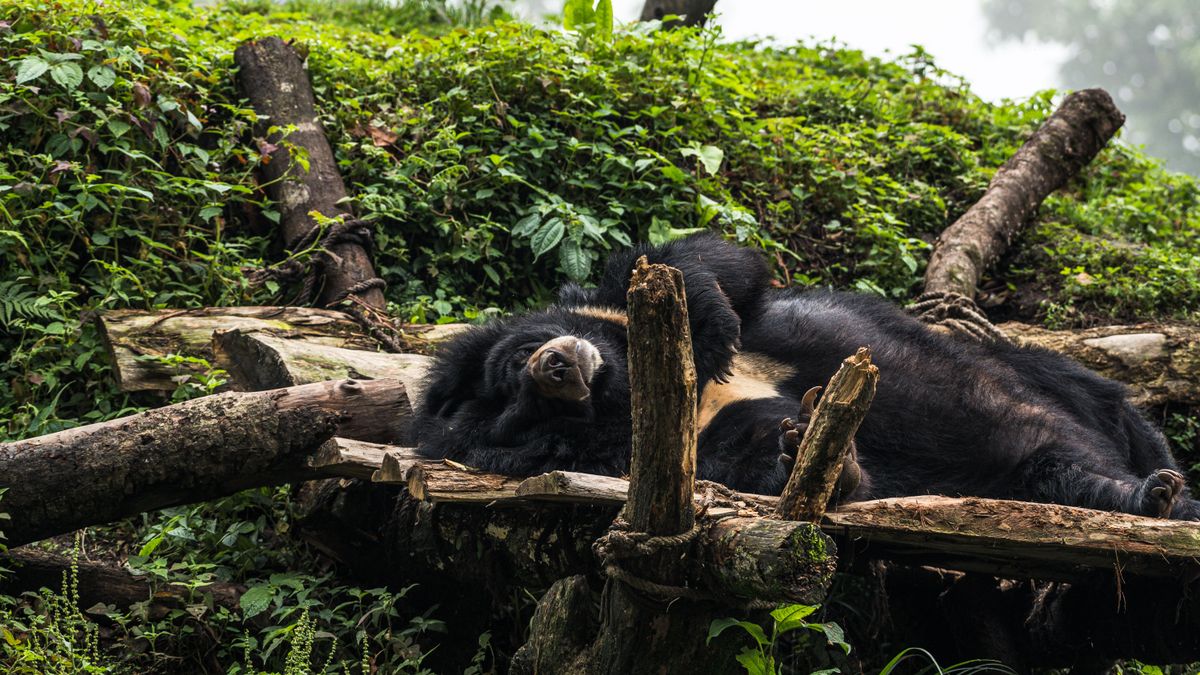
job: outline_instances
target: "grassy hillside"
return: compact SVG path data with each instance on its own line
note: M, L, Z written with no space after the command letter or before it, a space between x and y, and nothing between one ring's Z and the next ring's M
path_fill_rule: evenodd
M159 402L116 393L90 313L109 308L189 307L271 302L278 288L251 288L245 270L282 259L271 233L278 216L256 179L261 143L251 132L255 117L235 88L231 53L242 40L274 34L303 43L326 129L359 213L377 221L378 263L394 313L416 321L470 320L543 302L564 279L587 280L608 252L636 240L662 240L692 228L711 228L770 252L782 283L856 288L904 302L917 292L932 238L979 197L990 176L1053 107L1050 92L1005 105L985 104L920 50L887 63L830 45L766 46L723 42L715 32L630 29L607 42L510 22L480 1L449 10L436 2L256 2L201 7L165 1L11 0L0 6L0 353L0 440L33 435L124 414ZM1062 326L1141 318L1194 319L1200 311L1200 192L1194 179L1169 173L1136 150L1114 145L1067 190L1048 200L1037 223L988 286L994 314ZM134 553L134 567L167 579L212 575L257 587L253 609L272 615L272 626L207 656L227 665L253 651L255 664L279 666L305 607L341 640L337 657L355 659L360 641L397 672L415 671L436 622L389 593L331 586L285 535L290 517L287 492L263 491L207 506L170 510L104 533ZM242 636L241 618L215 612L165 625L133 623L127 638L149 649L132 658L137 670L178 665L179 653L146 637L147 631L184 642L205 630ZM218 375L181 384L180 397L203 393L221 382ZM1180 416L1172 434L1178 443L1194 443L1196 427ZM360 625L358 612L369 606L387 607Z

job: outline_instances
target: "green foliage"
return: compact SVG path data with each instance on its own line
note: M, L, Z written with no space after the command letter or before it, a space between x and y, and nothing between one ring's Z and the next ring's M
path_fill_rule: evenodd
M81 544L77 536L69 570L64 572L61 588L57 593L46 589L22 602L0 594L0 665L5 673L37 675L75 675L79 673L100 674L123 672L115 658L101 652L99 641L99 627L84 615L79 606L78 571L78 557Z
M328 661L328 672L341 672L346 665L365 660L379 672L420 673L425 652L417 639L443 630L442 624L427 612L415 613L404 603L409 589L359 588L336 583L324 564L286 535L292 530L291 489L285 488L253 490L207 504L168 509L144 516L135 531L137 554L129 557L129 567L162 583L181 583L193 586L202 598L205 585L214 581L233 581L247 586L237 613L204 601L150 624L131 622L128 630L134 640L147 642L151 655L186 654L194 648L195 638L205 633L240 636L218 645L220 663L242 662L242 672L287 671L295 649L310 640L305 631L318 629L306 648L315 665Z
M836 623L812 623L804 620L819 607L793 604L777 608L770 613L773 620L770 637L759 624L731 618L714 620L710 626L707 642L711 641L729 628L736 627L753 639L755 644L744 648L736 658L746 671L747 675L776 675L783 672L777 661L776 650L781 637L794 631L805 630L821 633L829 645L840 647L847 655L852 647L844 641L844 633ZM838 672L836 668L820 672L824 674Z
M890 660L880 672L880 675L892 675L903 663L907 667L899 672L913 672L923 675L973 675L987 673L1016 674L1013 669L1001 663L990 660L970 660L942 668L933 655L921 648L911 647L903 650ZM923 668L915 668L914 660L918 663L928 662Z
M612 37L614 23L612 4L611 0L598 0L593 8L592 0L566 0L563 12L563 27L568 30L577 30L582 33L594 36L600 39L608 39Z

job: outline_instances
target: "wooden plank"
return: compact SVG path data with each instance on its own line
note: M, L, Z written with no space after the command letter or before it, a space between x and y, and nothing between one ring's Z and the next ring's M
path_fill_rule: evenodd
M516 492L517 497L531 500L610 504L624 503L627 497L628 481L619 478L574 472L554 471L537 476L527 478L518 485Z
M432 502L483 503L516 500L516 488L520 485L521 479L471 470L451 462L416 462L408 469L405 482L409 493L413 498Z

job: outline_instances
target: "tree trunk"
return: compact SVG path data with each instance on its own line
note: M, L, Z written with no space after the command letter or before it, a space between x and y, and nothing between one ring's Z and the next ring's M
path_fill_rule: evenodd
M349 211L344 204L347 192L329 144L318 118L314 96L305 66L293 48L276 36L241 44L234 53L240 87L258 114L264 118L258 132L265 137L263 172L268 193L279 206L281 231L285 244L302 240L318 224L308 213L315 211L329 218L349 217ZM316 302L323 307L339 301L356 284L374 278L375 272L368 248L358 241L336 241L329 246L331 255L323 267L324 283ZM367 305L377 309L385 307L381 288L371 288L357 293ZM307 157L308 169L292 159L288 145L303 148ZM280 128L294 126L294 130L269 132L270 127Z
M996 172L984 196L938 237L925 276L925 293L953 292L973 299L981 276L1001 255L1048 195L1062 186L1093 159L1122 125L1125 118L1103 89L1087 89L1071 93L1024 145Z
M629 336L628 360L633 428L629 497L622 514L631 531L652 536L674 536L689 532L695 524L694 483L696 460L696 374L694 370L683 278L679 271L664 265L648 265L643 257L635 267L628 294ZM647 597L646 589L634 589L629 581L609 575L601 599L601 625L590 655L589 671L600 674L728 672L732 654L727 650L709 650L704 643L713 608L685 598ZM688 586L683 549L676 546L622 560L607 561L635 579L675 587Z
M365 382L342 380L258 393L230 393L201 398L119 419L0 445L0 487L7 488L2 507L12 518L4 528L9 545L17 545L165 507L208 500L252 487L278 484L314 475L305 460L336 433L371 441L395 442L407 437L409 403L402 383L388 380Z

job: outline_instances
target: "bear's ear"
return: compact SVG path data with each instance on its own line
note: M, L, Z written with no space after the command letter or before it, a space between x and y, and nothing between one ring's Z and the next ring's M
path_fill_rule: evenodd
M557 304L566 307L570 307L595 304L596 291L585 289L579 285L573 282L562 285L558 293Z

